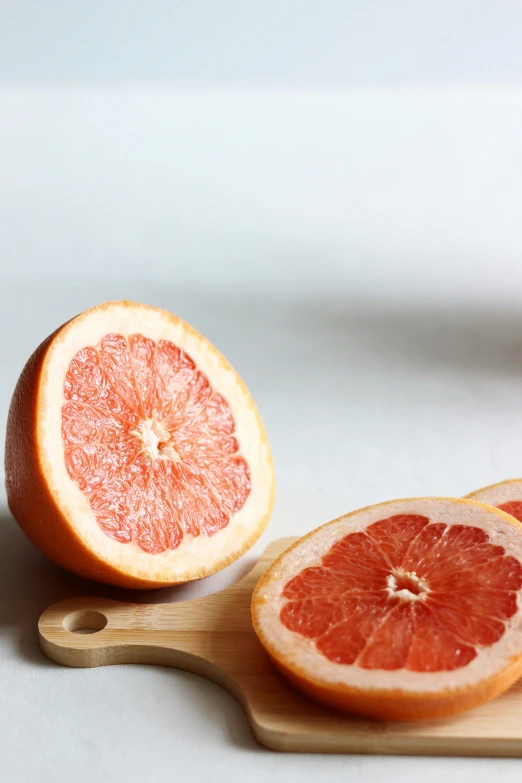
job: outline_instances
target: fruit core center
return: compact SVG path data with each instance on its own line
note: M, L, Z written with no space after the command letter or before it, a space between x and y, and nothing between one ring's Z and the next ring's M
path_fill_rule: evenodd
M424 578L420 577L414 572L408 572L398 568L388 575L387 580L387 588L389 596L396 598L402 601L408 601L410 602L424 599L430 591Z
M167 459L176 462L181 462L181 458L176 450L170 433L161 422L157 421L155 418L147 419L141 421L136 429L132 431L132 434L142 441L142 450L152 459Z

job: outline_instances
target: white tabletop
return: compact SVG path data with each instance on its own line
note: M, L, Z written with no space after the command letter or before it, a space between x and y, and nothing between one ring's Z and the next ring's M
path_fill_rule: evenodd
M66 319L101 300L129 298L165 307L189 320L219 346L244 377L259 404L273 448L278 480L277 504L268 530L253 550L228 570L193 585L149 594L150 600L172 601L212 592L242 576L271 538L302 533L350 509L391 498L426 494L461 495L490 482L521 475L522 345L522 94L514 92L375 92L256 95L154 91L57 91L0 90L0 232L2 360L0 418L3 427L12 390L25 360L40 340ZM39 651L35 626L41 612L55 600L81 594L126 595L72 577L43 558L25 538L9 515L3 494L0 531L0 777L5 783L169 780L328 781L414 781L520 779L520 761L287 755L265 751L255 743L240 706L220 687L185 672L144 666L73 670L50 663Z

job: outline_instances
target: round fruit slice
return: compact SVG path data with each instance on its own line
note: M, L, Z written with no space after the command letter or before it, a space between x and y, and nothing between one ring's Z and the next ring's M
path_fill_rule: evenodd
M423 498L392 501L363 509L322 526L294 544L266 571L253 594L252 609L254 627L263 646L284 675L309 695L337 708L375 718L402 720L438 717L452 714L487 701L507 689L522 673L522 525L507 514L472 501L440 498Z
M499 508L522 522L522 479L512 479L482 488L466 496L468 498Z
M26 533L43 552L64 567L88 578L128 587L159 587L205 576L227 566L255 542L266 525L273 505L274 479L271 456L261 419L243 382L213 346L186 323L163 310L128 302L112 302L93 308L63 325L39 346L26 365L16 387L9 412L6 447L6 481L10 510Z

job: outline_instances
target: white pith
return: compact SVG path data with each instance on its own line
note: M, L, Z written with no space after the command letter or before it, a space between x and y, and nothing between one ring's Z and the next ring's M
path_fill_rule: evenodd
M261 427L254 407L244 387L234 372L208 342L184 323L155 308L127 303L113 303L108 307L98 308L87 312L66 326L54 341L46 357L39 393L39 426L38 435L47 480L57 502L81 539L103 561L138 578L172 582L209 573L225 560L232 561L254 535L263 516L268 512L273 489L273 476L268 445L263 439ZM214 391L223 395L231 407L236 425L235 435L240 445L240 452L250 467L251 491L244 505L231 519L226 527L212 536L184 537L178 548L158 554L148 554L134 544L123 544L107 536L100 528L90 507L88 499L70 477L65 466L62 433L62 407L65 402L63 383L69 364L77 352L86 346L96 346L105 335L112 332L126 337L138 333L157 342L162 339L169 340L188 354L207 377ZM168 452L168 445L161 446L167 433L161 422L141 422L136 432L149 454L157 459L165 448L164 458L176 459L176 451Z
M322 557L328 552L334 543L350 533L362 531L372 523L396 514L417 514L426 516L433 522L474 526L486 530L493 544L502 546L508 554L522 562L522 528L502 512L487 508L472 501L456 501L439 498L421 498L394 501L363 509L324 526L287 551L270 569L258 588L253 606L253 613L256 629L272 655L307 678L326 687L347 686L353 689L392 691L396 689L414 692L436 692L446 688L455 688L478 682L505 668L513 659L522 655L522 589L517 596L518 612L506 622L506 631L498 642L486 648L478 648L476 657L466 666L456 670L420 673L405 669L395 670L364 669L358 666L334 663L325 657L316 649L314 641L288 629L280 620L280 612L286 602L281 596L286 583L307 567L319 565Z
M399 600L411 602L424 600L429 592L429 588L424 578L419 578L415 572L408 572L401 569L397 569L388 575L386 582L388 595ZM409 579L417 589L417 593L412 592L407 588L398 589L398 581L401 577Z
M522 479L514 479L505 481L489 486L480 489L468 495L467 497L483 503L495 506L503 504L512 501L522 501Z
M142 451L152 459L170 460L174 462L181 462L181 458L176 449L169 432L162 423L153 418L140 421L136 430L131 431L131 434L138 438L142 443Z

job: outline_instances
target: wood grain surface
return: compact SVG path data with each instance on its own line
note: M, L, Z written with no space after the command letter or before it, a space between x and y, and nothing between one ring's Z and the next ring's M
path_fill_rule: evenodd
M522 680L499 699L476 710L451 719L410 724L368 721L334 713L316 704L297 692L273 669L253 631L250 615L250 600L254 586L268 565L296 539L288 538L271 542L253 570L238 583L217 594L183 603L155 604L135 604L92 598L78 598L62 601L46 610L39 620L39 637L42 650L53 661L71 667L91 667L115 664L153 664L166 665L190 671L217 682L233 694L243 706L257 740L268 748L280 751L428 755L494 756L522 756Z

